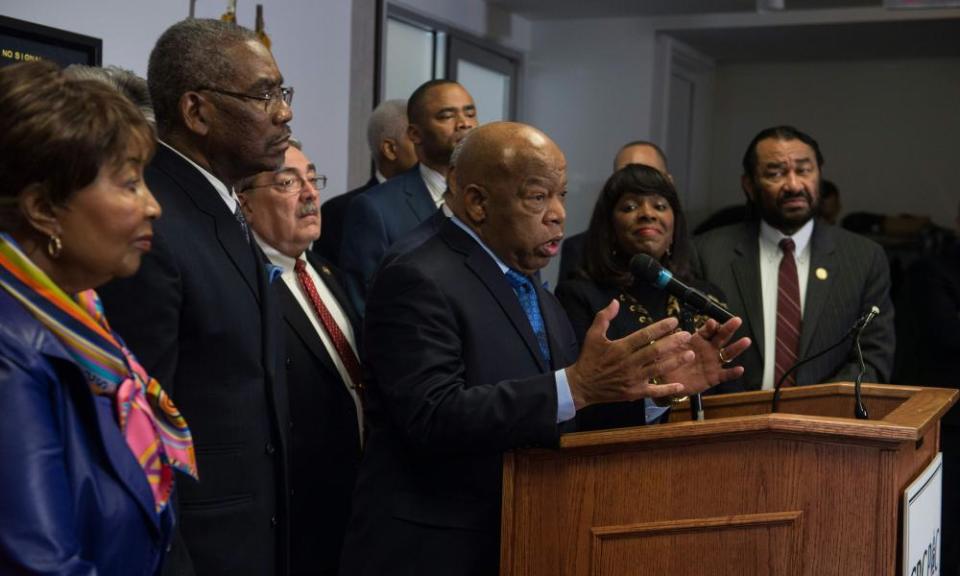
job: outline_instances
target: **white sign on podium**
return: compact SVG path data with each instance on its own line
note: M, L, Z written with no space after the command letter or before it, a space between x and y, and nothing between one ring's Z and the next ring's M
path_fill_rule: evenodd
M942 453L938 453L930 464L904 491L903 506L903 572L903 576L940 576L941 538L942 466Z

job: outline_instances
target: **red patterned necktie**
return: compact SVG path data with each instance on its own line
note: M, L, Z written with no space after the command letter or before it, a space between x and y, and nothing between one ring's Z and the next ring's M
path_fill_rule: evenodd
M305 260L297 259L295 265L295 272L299 282L311 301L320 321L331 340L352 382L353 388L362 395L363 388L360 364L358 359L346 337L321 299L313 282L307 270Z
M775 382L779 382L784 373L796 362L799 350L800 332L802 318L801 314L798 275L794 255L795 245L793 240L789 238L783 238L779 244L783 255L779 266L778 283L776 336L775 363ZM796 386L796 375L792 374L788 379L784 381L784 386Z

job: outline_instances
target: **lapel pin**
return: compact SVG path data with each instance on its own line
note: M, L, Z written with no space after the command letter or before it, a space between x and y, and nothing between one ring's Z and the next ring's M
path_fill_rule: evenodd
M816 269L815 273L816 277L820 280L826 280L828 277L828 272L825 268L821 267L820 267Z
M328 266L324 265L321 268L323 273L326 275L331 275L331 271Z

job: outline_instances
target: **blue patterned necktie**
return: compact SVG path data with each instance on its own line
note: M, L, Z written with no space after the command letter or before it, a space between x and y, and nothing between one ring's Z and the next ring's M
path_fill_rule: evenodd
M250 242L249 229L247 222L243 213L239 202L237 202L235 208L234 215L238 222L240 226L245 239L248 243Z
M537 339L543 357L549 365L551 360L549 345L544 322L540 311L537 293L530 278L512 269L508 269L506 273L507 278L517 296Z

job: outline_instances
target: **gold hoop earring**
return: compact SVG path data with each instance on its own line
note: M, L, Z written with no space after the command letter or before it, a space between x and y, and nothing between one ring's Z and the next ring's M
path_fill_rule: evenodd
M51 234L48 241L47 248L47 252L50 257L56 260L60 255L62 251L62 242L59 236L55 234Z

